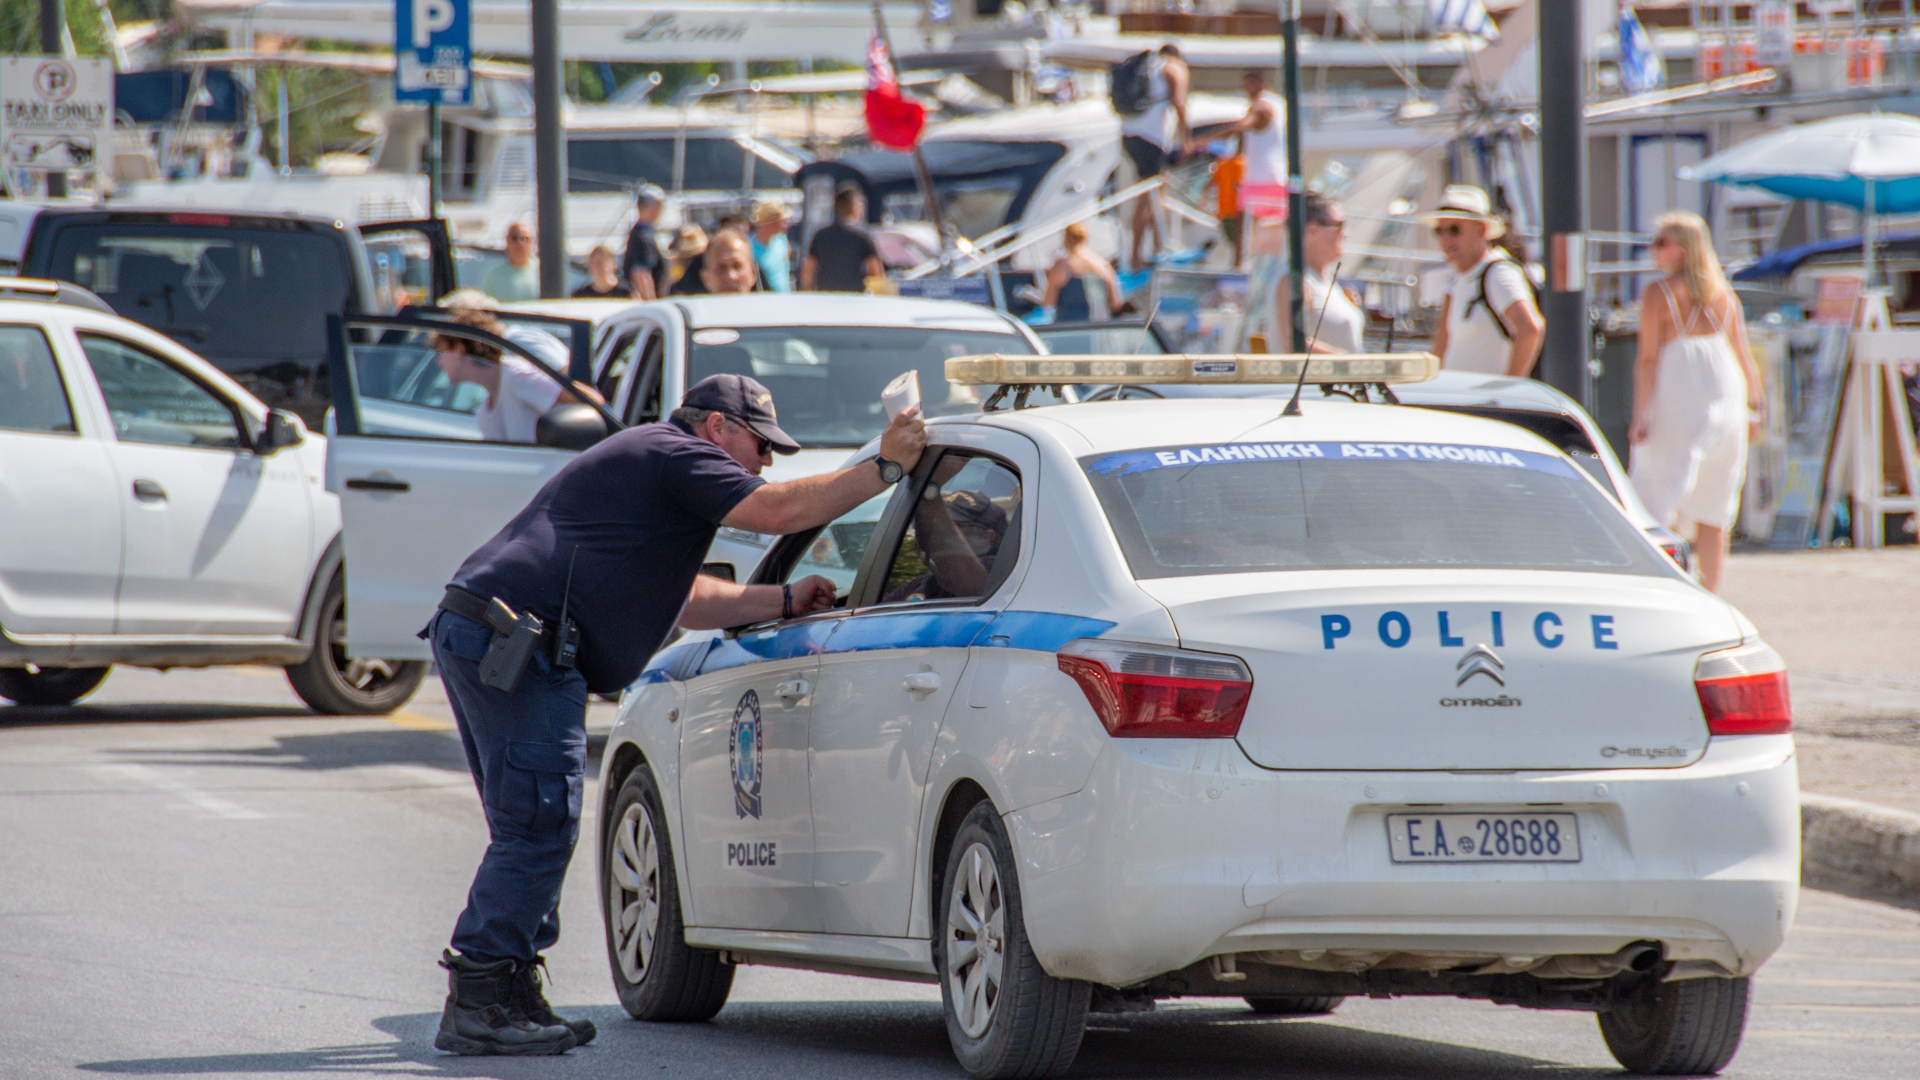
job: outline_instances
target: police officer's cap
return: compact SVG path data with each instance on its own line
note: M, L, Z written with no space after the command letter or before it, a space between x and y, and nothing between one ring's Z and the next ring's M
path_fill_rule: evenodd
M760 436L770 441L776 452L791 455L801 449L800 444L778 427L773 397L764 385L749 376L735 374L717 374L700 381L687 392L682 401L682 406L720 412L733 417Z

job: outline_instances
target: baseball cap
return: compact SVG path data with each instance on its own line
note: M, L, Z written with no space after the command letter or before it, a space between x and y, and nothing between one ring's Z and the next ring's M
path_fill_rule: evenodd
M777 419L772 395L763 384L750 377L736 374L717 374L704 379L687 391L681 406L721 412L738 420L758 435L770 441L777 452L792 455L801 449L800 444L777 426Z

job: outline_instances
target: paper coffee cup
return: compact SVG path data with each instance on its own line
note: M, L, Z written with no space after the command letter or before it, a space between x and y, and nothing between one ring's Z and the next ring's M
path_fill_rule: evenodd
M889 383L883 391L882 400L890 419L895 418L908 409L918 407L921 403L921 397L917 370L909 370Z

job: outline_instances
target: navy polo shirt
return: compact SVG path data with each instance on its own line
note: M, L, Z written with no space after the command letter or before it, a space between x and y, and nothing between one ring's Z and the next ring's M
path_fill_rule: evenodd
M764 482L719 448L671 421L622 430L585 451L548 481L524 509L462 564L451 583L483 597L498 597L517 610L530 610L549 622L559 615L571 559L573 566L568 615L580 624L583 640L578 665L592 693L612 693L629 685L672 630L721 521L745 497Z

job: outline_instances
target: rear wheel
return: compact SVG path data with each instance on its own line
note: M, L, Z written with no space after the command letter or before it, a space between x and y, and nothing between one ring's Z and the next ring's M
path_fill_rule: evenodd
M333 715L379 715L389 713L406 703L419 688L427 669L426 662L349 658L346 651L347 631L343 574L335 574L329 584L318 613L314 648L306 661L285 668L288 680L299 697L316 712Z
M1052 978L1043 970L1027 939L1010 843L991 803L981 802L965 817L950 846L935 937L946 1024L957 1059L972 1076L980 1078L1051 1077L1065 1071L1075 1059L1084 1031L1090 993L1088 982Z
M612 978L622 1005L634 1019L653 1021L707 1021L726 1004L736 967L721 961L719 953L687 946L677 892L677 875L657 788L644 762L631 772L619 790L612 813L613 826L603 846L601 879L605 897L602 909Z
M23 706L61 706L71 704L98 688L110 671L109 667L73 668L27 667L0 669L0 696Z
M1248 996L1243 999L1255 1013L1273 1016L1303 1016L1322 1015L1333 1012L1344 1000L1344 996Z
M1648 979L1627 1008L1597 1014L1599 1026L1611 1053L1625 1069L1644 1075L1714 1075L1727 1065L1739 1048L1748 1014L1749 979L1700 978L1671 982Z

